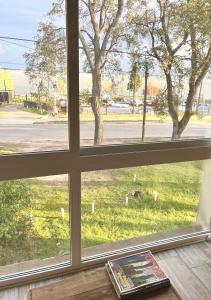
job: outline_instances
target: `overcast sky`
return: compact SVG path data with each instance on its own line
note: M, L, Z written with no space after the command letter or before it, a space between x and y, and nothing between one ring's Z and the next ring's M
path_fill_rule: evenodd
M47 13L50 9L53 2L53 0L0 0L0 10L1 14L0 21L0 37L5 36L7 36L28 39L33 39L36 34L36 32L39 22L45 19ZM4 41L0 38L0 67L15 68L24 68L24 60L22 56L26 51L31 51L27 48L33 48L33 43L26 42L20 41L4 40ZM19 44L17 45L11 43L13 43Z

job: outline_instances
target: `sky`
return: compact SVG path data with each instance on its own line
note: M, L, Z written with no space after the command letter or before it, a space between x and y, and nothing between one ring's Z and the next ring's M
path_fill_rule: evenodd
M0 10L1 14L0 21L0 37L7 36L28 39L32 39L36 36L36 32L39 22L45 20L47 14L51 7L53 0L0 0ZM33 43L29 42L18 41L8 40L4 40L0 38L0 68L22 69L25 67L24 62L23 54L33 48Z

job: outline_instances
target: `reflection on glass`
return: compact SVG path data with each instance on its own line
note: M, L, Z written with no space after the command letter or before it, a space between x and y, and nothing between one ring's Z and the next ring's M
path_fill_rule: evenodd
M62 175L58 176L53 176L22 180L8 181L1 181L0 186L0 275L8 274L50 265L61 262L69 261L70 245L69 215L68 194L68 180L67 175Z
M202 162L188 162L186 163L177 163L165 165L148 166L124 169L90 172L83 174L82 181L82 237L83 255L85 256L138 244L152 240L158 240L166 237L184 234L201 229L196 221L198 206L200 198L200 192L201 184L204 172Z

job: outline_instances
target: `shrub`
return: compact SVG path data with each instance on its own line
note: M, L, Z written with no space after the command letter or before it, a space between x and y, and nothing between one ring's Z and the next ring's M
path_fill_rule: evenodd
M31 235L32 225L29 216L31 204L31 194L30 189L27 182L18 180L14 181L5 181L0 183L0 247L5 248L9 246L15 245L15 248L21 246Z

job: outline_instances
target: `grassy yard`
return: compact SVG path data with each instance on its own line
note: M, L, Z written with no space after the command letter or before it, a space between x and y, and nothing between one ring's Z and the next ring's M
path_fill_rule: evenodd
M93 172L83 174L82 189L82 247L84 248L106 243L137 237L188 226L195 223L202 173L201 163L180 163L165 165L139 167L135 168L114 170ZM25 246L21 249L8 250L8 255L0 260L1 265L19 261L40 258L45 258L65 254L69 252L69 229L68 200L67 184L62 182L35 180L26 180L33 194L31 211L32 215L32 236L27 247ZM95 202L95 213L91 211L92 202ZM154 192L158 192L158 197L157 201L154 200ZM127 196L129 201L128 206L125 206L125 198ZM64 208L64 220L61 215L61 208ZM133 195L135 191L138 192L138 198ZM136 182L134 182L134 174L136 177Z
M131 122L138 122L142 121L143 117L143 114L137 113L133 114L129 113L111 113L105 114L105 113L101 115L103 115L103 119L105 122L109 122L116 123L124 121ZM147 113L147 121L152 122L169 123L173 122L170 116L163 116L161 117L153 113ZM211 123L211 115L193 115L189 123L192 124L202 124ZM80 115L81 122L93 122L94 120L94 116L92 112L89 113L83 112ZM60 113L55 117L58 117L62 119L60 121L56 120L47 121L47 123L67 123L67 114L62 112L58 112ZM19 108L20 110L40 115L47 115L48 113L44 111L45 112L41 112L39 109L31 108ZM184 113L180 113L179 116L181 119ZM0 116L1 118L1 113Z
M95 172L84 175L84 183L82 193L82 230L83 236L82 245L84 247L142 236L187 226L195 223L196 217L197 206L199 198L199 192L202 174L200 164L192 163L150 166L128 169L124 169L102 172ZM91 202L95 201L95 213L91 215ZM125 205L125 198L127 195L129 199L129 204L127 208ZM139 197L133 197L134 190L139 192ZM154 192L158 192L158 197L157 201L154 200ZM136 183L132 182L135 174L137 178Z

